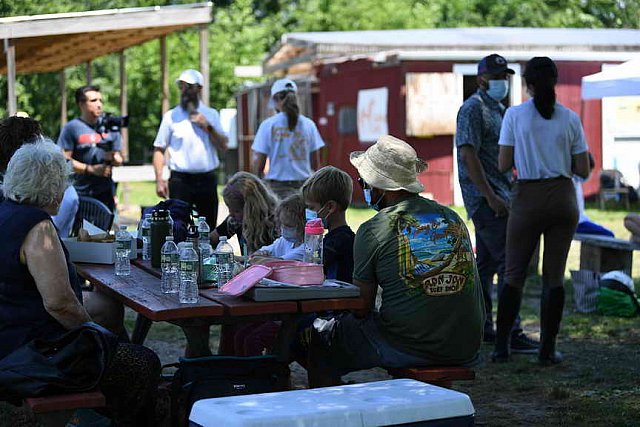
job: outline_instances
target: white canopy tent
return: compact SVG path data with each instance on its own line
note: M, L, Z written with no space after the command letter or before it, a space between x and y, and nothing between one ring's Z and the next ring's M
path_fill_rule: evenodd
M638 155L640 148L640 101L636 97L640 97L640 59L636 59L617 65L608 66L598 73L582 77L582 105L584 109L585 100L602 100L602 169L616 169L622 172L629 184L637 188L640 184L640 166Z
M631 96L640 95L640 59L635 59L616 66L608 68L598 73L586 76L582 78L582 99L600 99L604 97Z

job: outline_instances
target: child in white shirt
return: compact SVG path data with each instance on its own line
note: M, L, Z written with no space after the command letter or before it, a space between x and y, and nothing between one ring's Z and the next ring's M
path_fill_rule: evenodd
M302 261L304 253L304 244L303 246L305 219L305 205L302 197L299 193L288 197L282 201L276 210L276 216L280 229L280 237L275 240L271 245L264 246L254 253L254 256L258 256L280 258L286 260L293 260Z

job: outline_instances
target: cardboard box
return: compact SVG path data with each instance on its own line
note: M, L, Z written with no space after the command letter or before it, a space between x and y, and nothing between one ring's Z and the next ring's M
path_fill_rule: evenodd
M116 242L110 242L105 243L97 242L81 242L74 238L63 238L62 240L69 253L70 261L75 262L81 262L105 264L115 264L115 254ZM134 260L137 256L137 248L136 239L132 236L131 243L131 249L129 258Z

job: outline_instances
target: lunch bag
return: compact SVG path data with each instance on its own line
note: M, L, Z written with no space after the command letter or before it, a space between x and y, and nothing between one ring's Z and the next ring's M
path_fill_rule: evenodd
M162 368L177 367L171 381L172 425L179 426L188 426L188 416L194 403L200 399L271 392L288 390L290 371L287 363L279 362L274 355L250 357L220 356L212 356L193 358L180 358L178 363L166 365Z
M84 392L96 388L116 350L118 340L116 336L104 328L92 322L88 322L53 340L36 339L18 348L0 361L0 399L15 402L23 398L55 394Z

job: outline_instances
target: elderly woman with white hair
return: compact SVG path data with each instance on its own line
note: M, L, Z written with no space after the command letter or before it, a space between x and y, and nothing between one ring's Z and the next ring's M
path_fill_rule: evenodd
M5 200L0 203L0 227L3 231L3 243L0 247L0 359L33 339L51 339L92 320L82 304L82 295L74 268L51 220L58 210L68 183L69 169L64 156L56 145L49 141L27 144L18 149L9 162L3 185ZM159 375L159 360L153 352L143 347L120 343L99 386L107 398L107 403L118 425L150 425L154 422L155 392Z

